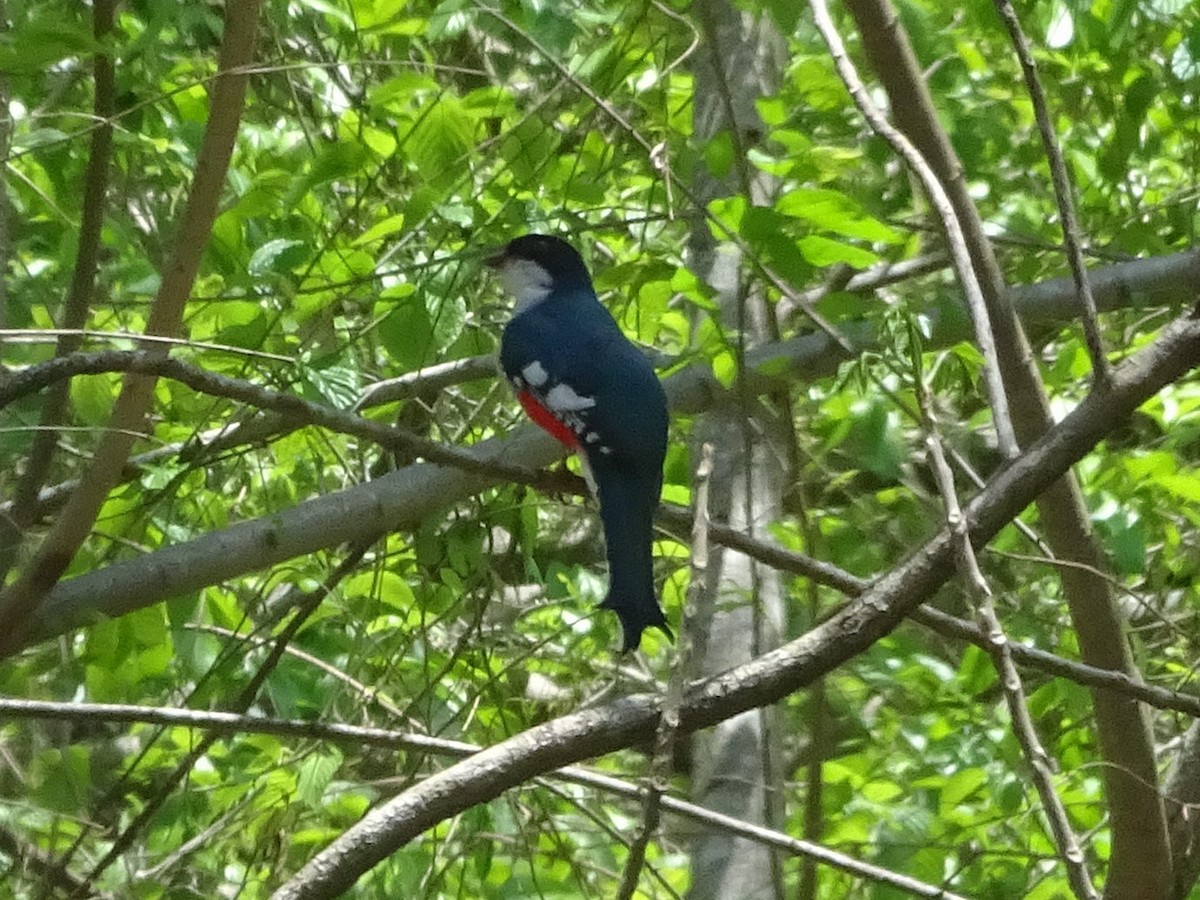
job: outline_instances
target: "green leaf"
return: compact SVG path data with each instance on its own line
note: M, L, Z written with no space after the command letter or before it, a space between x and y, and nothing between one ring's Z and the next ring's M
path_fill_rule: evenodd
M326 146L317 156L306 173L296 178L284 201L285 205L289 207L296 205L309 192L322 185L356 174L368 160L368 149L356 141L340 141Z
M946 780L939 797L939 810L944 814L951 811L985 786L990 780L987 772L980 768L965 768L957 771L950 775Z
M89 27L80 22L65 20L49 3L47 10L30 21L17 25L12 32L0 35L0 71L12 74L40 73L62 60L97 53L103 45L94 38Z
M713 357L711 363L714 376L722 386L728 389L732 386L737 376L737 362L734 353L727 349L719 352Z
M1147 111L1157 97L1160 89L1158 82L1152 75L1142 72L1126 90L1124 98L1126 114L1131 122L1140 123L1144 120Z
M861 207L848 196L834 190L799 188L782 195L775 205L775 209L783 215L804 220L817 227L836 233L866 241L896 244L902 242L903 237L899 232L865 213Z
M1200 474L1196 475L1161 475L1156 480L1156 484L1173 495L1190 503L1200 502Z
M457 97L445 93L422 113L413 128L405 148L423 178L438 184L444 179L458 177L466 159L475 145L475 123L472 115Z
M353 241L352 245L357 247L376 241L401 231L404 225L405 217L403 213L397 213L377 223Z
M331 748L325 752L311 754L301 763L297 777L296 787L299 798L312 809L321 809L324 792L343 763L343 755L335 748Z
M987 652L974 645L969 645L964 648L957 675L963 691L970 696L978 696L991 688L997 681L998 677L995 666Z
M1139 521L1129 522L1114 518L1107 523L1106 532L1106 542L1115 568L1118 574L1126 576L1135 576L1145 574L1146 548L1144 531Z
M119 376L112 374L99 374L78 376L70 381L70 394L72 407L76 415L83 424L95 427L100 427L107 423L112 413L120 383Z
M377 304L381 308L390 307L391 311L378 323L377 332L383 345L396 364L395 371L408 371L430 362L433 348L433 326L422 298L410 292L408 296L401 298L398 303Z
M871 251L817 235L811 235L798 240L797 245L805 259L815 267L824 267L842 262L858 269L864 269L878 262L880 257Z
M288 272L302 265L308 256L307 248L304 242L297 240L281 239L269 240L257 249L250 258L247 268L251 275L260 276L269 272Z
M416 600L412 588L400 575L390 571L361 573L347 580L344 590L347 597L366 596L373 597L385 605L400 610L406 614L413 610L416 605Z

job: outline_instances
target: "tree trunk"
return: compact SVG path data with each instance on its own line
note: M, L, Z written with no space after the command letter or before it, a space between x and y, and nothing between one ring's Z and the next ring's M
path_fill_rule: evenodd
M757 203L769 202L774 181L749 167L744 151L762 132L754 102L777 82L779 37L767 23L742 14L722 0L701 0L693 9L705 39L693 60L695 80L695 138L702 143L723 132L734 136L735 160L729 176L717 178L701 169L695 189L703 203L739 192ZM759 533L778 516L785 484L790 410L785 400L776 416L766 415L766 407L742 393L734 402L714 409L697 422L693 440L714 445L715 465L710 488L711 517L747 533ZM781 575L741 554L719 546L709 560L708 579L694 626L694 677L708 676L742 663L778 645L783 628L784 610ZM749 822L778 825L782 801L771 711L741 713L694 740L694 799L702 805ZM751 899L781 896L780 864L776 856L760 845L707 830L694 838L691 900ZM746 292L741 275L741 252L731 244L716 245L706 223L700 222L691 234L689 264L695 273L717 291L724 327L744 349L774 335L771 312L760 295Z

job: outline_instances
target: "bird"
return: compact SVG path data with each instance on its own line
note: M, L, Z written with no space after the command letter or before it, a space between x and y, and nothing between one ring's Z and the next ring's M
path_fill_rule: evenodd
M530 233L515 238L487 260L516 304L501 335L499 363L528 417L581 458L585 477L597 498L609 570L609 590L600 607L615 612L623 629L623 654L639 646L644 629L655 627L674 638L655 594L652 565L653 516L660 500L669 418L665 393L647 357L627 338L597 296L583 258L572 245L557 236Z

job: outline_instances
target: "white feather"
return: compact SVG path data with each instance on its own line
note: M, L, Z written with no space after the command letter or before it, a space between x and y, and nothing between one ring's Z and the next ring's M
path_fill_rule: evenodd
M579 395L571 386L565 383L559 383L552 387L545 395L546 406L553 412L560 414L565 413L576 412L595 407L596 403L594 398Z
M530 260L509 258L500 265L499 272L504 288L516 300L514 316L544 300L549 296L553 283L552 276L539 264Z
M539 361L535 360L526 365L522 370L522 375L525 381L531 386L535 388L541 387L547 382L549 377L546 371Z

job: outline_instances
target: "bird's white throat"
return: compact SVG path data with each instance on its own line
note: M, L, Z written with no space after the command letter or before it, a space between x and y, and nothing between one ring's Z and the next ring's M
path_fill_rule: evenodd
M518 314L544 300L548 297L552 290L553 278L542 266L531 260L513 258L504 261L499 272L504 289L516 299L514 315Z

